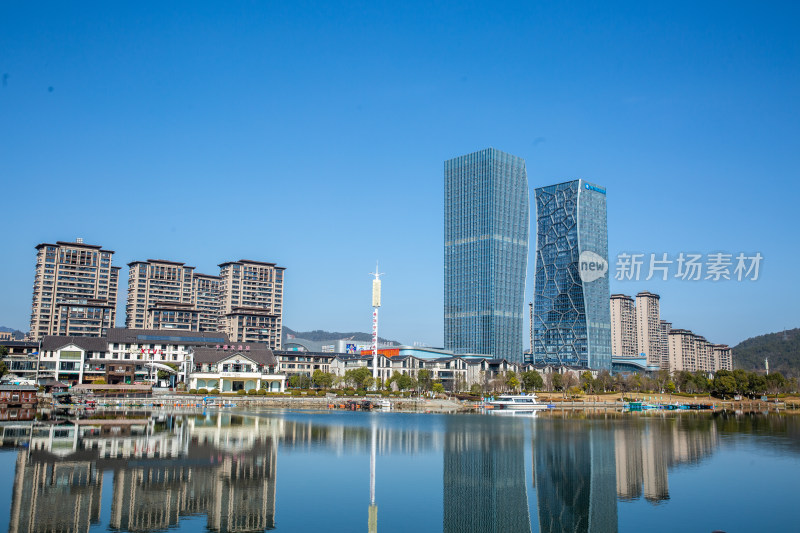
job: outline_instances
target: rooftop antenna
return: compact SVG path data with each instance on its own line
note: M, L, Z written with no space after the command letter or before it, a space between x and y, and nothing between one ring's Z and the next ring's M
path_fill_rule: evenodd
M374 380L378 375L378 371L377 367L378 359L378 312L381 305L381 283L380 276L385 275L379 272L378 261L376 261L376 267L375 272L369 274L374 276L372 283L372 301L373 313L372 336L372 353L373 357L372 364L372 373Z

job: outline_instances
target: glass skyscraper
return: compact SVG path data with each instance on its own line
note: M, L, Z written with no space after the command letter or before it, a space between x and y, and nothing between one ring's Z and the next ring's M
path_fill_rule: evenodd
M452 159L445 162L444 328L445 348L456 353L481 353L522 363L522 336L523 306L529 242L529 192L524 159L491 148Z
M611 369L610 296L609 288L606 190L581 179L535 189L537 215L537 240L534 297L534 341L533 362L542 363L584 366L594 369Z

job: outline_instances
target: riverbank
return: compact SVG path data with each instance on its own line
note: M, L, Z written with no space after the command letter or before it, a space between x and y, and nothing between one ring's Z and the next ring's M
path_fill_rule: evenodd
M221 407L241 409L262 408L275 409L318 410L348 409L348 402L372 401L378 409L403 412L444 413L473 412L480 409L480 400L461 400L451 397L425 398L385 398L369 396L254 396L226 395L210 397L206 396L168 393L156 394L149 398L133 398L125 399L94 397L95 406L103 408L125 407L188 408ZM553 410L623 410L627 399L652 404L694 404L711 405L714 410L753 411L787 410L800 412L800 397L781 398L778 402L745 399L736 401L703 396L683 396L652 394L620 394L584 395L572 398L565 398L562 393L537 393L539 401L553 406ZM48 407L49 398L43 398L39 406ZM379 407L381 402L389 402L385 407Z

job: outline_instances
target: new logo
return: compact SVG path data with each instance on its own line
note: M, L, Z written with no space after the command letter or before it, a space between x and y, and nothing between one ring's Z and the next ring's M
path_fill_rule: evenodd
M608 270L608 263L602 256L590 251L583 251L579 257L579 272L580 278L583 282L588 283L605 276Z

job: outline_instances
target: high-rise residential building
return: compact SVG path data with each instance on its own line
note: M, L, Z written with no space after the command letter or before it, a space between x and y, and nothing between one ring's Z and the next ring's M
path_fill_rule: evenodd
M720 344L712 344L711 347L713 352L714 362L714 371L721 370L733 371L732 350L728 345Z
M691 331L683 329L671 329L668 335L669 351L669 372L676 372L684 370L691 371L697 370L695 335Z
M537 241L534 296L534 362L583 366L595 369L611 369L611 324L609 300L607 215L606 210L606 189L583 180L576 180L535 189L537 213Z
M37 252L36 272L34 281L30 330L30 338L40 340L46 335L91 336L97 337L105 335L108 329L115 326L119 268L112 265L113 251L104 249L100 246L85 244L80 238L74 242L43 243L36 246Z
M665 320L660 320L660 342L661 358L660 369L669 369L669 333L672 328L672 323Z
M661 365L672 373L681 371L713 373L719 370L733 370L731 348L723 344L712 344L703 337L685 329L670 329L668 333L668 350L667 365Z
M282 315L284 268L271 263L247 260L220 263L220 295L221 299L220 320L220 331L227 333L232 342L259 342L267 345L274 350L281 350Z
M193 297L193 303L199 314L199 331L217 331L221 307L220 288L220 277L218 276L196 273L194 274Z
M157 259L150 259L146 261L135 261L128 264L129 270L128 295L126 309L126 327L130 329L178 329L197 330L197 313L191 312L194 267L184 265L184 263Z
M611 332L612 354L615 357L636 357L639 355L637 350L636 309L634 301L632 297L622 294L612 294L610 300Z
M459 354L468 353L488 354L516 362L522 362L522 340L524 295L529 241L529 192L525 163L523 159L492 148L447 160L444 165L445 191L444 282L444 332L445 348Z
M195 267L179 262L156 259L150 259L146 261L136 261L129 263L129 275L126 326L131 329L170 329L192 331L217 331L220 305L219 294L219 277L196 273Z
M636 312L637 342L638 352L646 355L648 365L660 366L661 362L661 333L659 295L644 291L636 294Z

